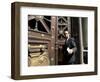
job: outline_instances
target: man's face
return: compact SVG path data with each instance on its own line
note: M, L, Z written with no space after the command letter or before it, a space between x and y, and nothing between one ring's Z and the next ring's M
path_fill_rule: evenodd
M69 35L68 31L65 31L64 33L66 38L70 37L69 36Z

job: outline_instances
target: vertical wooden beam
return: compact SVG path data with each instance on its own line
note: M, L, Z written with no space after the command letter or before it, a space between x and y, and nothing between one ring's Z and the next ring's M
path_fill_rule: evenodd
M56 16L52 16L51 19L51 36L52 34L51 39L51 65L55 65L56 64L55 61L56 63L55 54L55 35L56 23Z
M84 64L83 53L83 48L84 50L83 43L83 35L82 31L83 33L82 28L82 19L83 18L79 17L79 27L80 37L80 41L81 53L80 52L81 58L81 63Z
M55 41L56 39L55 44L55 60L57 66L58 64L58 34L59 36L58 32L59 28L58 27L58 21L60 17L57 16L56 19L56 23L55 36Z
M71 24L70 17L66 18L68 19L68 30L71 35Z

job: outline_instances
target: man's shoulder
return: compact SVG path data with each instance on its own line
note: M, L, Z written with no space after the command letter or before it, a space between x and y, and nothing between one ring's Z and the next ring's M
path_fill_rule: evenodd
M74 41L76 40L72 37L70 38L69 39L69 40Z

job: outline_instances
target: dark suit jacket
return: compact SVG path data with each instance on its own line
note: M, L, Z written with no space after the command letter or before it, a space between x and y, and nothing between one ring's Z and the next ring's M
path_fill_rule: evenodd
M64 63L67 64L71 64L75 63L75 53L77 49L75 40L73 39L75 38L70 38L67 40L66 38L65 43L63 49L64 59ZM71 54L69 54L67 50L67 48L73 49L75 51Z

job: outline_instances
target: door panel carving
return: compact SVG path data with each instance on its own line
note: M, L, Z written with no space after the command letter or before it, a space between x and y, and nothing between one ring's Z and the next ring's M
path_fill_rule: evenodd
M45 44L29 44L28 47L29 51L28 58L28 66L45 66L50 65L49 57L48 46Z

